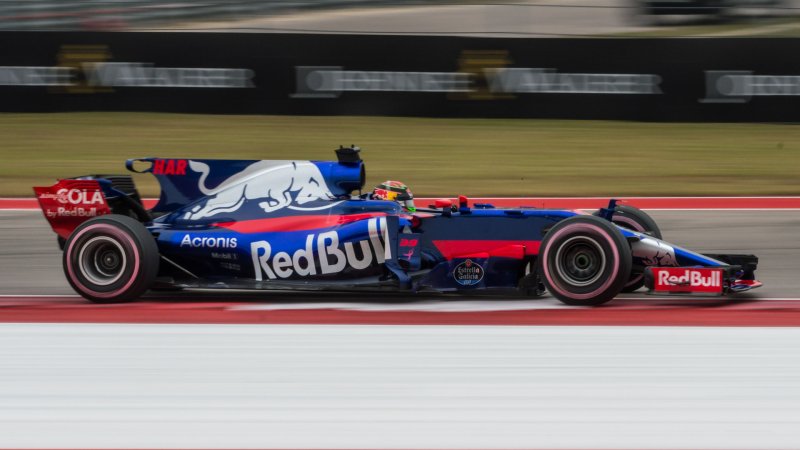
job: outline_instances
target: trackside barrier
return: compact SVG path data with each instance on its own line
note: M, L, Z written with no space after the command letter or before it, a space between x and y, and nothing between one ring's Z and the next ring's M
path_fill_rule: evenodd
M72 111L145 111L254 114L377 115L456 117L508 117L606 119L669 121L767 121L792 122L800 120L800 59L789 57L800 53L800 39L782 38L621 39L480 38L447 36L283 34L262 33L0 32L0 111L33 112Z

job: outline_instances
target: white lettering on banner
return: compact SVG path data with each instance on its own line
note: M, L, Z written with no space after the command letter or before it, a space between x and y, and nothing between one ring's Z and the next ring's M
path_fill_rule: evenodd
M255 75L252 70L240 68L190 68L156 67L149 63L135 62L110 62L92 63L82 63L79 69L75 67L0 66L0 85L13 86L78 86L79 75L83 74L88 86L121 87L163 87L186 88L254 88L253 79Z
M705 71L706 83L706 96L699 101L706 103L745 103L755 96L800 96L800 75L755 75L750 71Z
M6 66L0 68L0 85L11 86L66 86L74 84L74 73L73 69L65 67L47 67L25 66Z
M187 68L155 67L151 64L123 62L106 62L102 63L85 63L82 68L90 85L103 86L136 87L181 87L204 88L245 88L254 87L252 81L254 74L250 69L206 68Z
M507 93L551 93L574 94L662 94L659 86L662 77L654 74L624 74L602 73L559 73L553 69L529 68L505 68L493 69L484 69L492 92Z
M671 275L666 271L662 271L658 272L658 284L662 286L666 286L670 285L677 286L704 287L721 287L721 275L720 271L714 271L709 274L709 276L704 276L701 272L690 270L686 270L683 275Z
M294 275L302 276L317 275L317 263L321 274L330 274L342 272L348 266L357 270L363 270L373 265L373 258L379 264L383 263L384 247L377 235L377 230L379 225L385 229L386 218L373 218L368 220L368 228L370 232L370 240L364 240L356 242L346 242L341 247L339 236L336 231L331 231L309 235L306 239L304 248L298 249L291 255L285 252L278 252L272 256L272 245L267 241L258 241L252 242L250 248L256 280L263 281L265 273L267 279L288 278ZM360 246L363 258L358 259L355 250L355 246ZM317 253L313 253L315 241ZM376 235L372 237L373 229Z
M56 200L60 203L64 204L81 205L101 204L104 202L103 197L101 192L96 190L88 191L77 189L71 189L61 188L56 193Z
M470 90L471 77L468 73L448 72L417 72L383 71L331 70L314 70L306 73L304 80L304 86L308 91L317 92L368 91L436 92L466 92Z
M477 92L476 84L479 80L475 73L467 72L374 71L345 70L337 66L296 66L296 93L291 97L302 98L335 98L343 92L354 91L364 92L377 91L410 92L443 92L454 93ZM492 92L499 93L547 93L570 94L661 94L661 76L654 74L596 73L559 73L555 69L537 68L486 68L483 73Z
M236 248L238 243L236 237L231 238L223 237L193 237L187 233L182 239L180 246L183 247L187 246L195 248Z

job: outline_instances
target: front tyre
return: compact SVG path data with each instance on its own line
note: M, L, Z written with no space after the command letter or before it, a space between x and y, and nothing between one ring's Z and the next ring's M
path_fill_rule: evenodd
M119 215L106 215L88 220L80 225L70 236L65 243L63 255L63 266L68 281L75 291L90 301L98 303L113 303L131 301L142 295L154 283L159 267L159 252L154 238L142 224L130 217Z
M643 211L632 206L624 205L620 205L615 208L615 211L612 217L612 222L623 228L638 232L643 233L658 239L662 239L662 233L655 220ZM644 285L644 273L632 273L630 278L621 291L627 293L636 291Z
M635 207L627 205L617 205L612 216L612 222L624 228L642 233L647 234L658 239L662 239L662 232L653 218L643 211Z
M613 299L622 289L630 277L632 262L630 246L618 228L602 218L587 215L570 217L556 224L547 234L541 244L538 260L538 268L548 291L565 304L579 306L593 306L605 303Z

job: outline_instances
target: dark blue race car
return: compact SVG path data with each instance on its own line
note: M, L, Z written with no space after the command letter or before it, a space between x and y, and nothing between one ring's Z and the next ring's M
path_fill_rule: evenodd
M665 242L656 223L644 212L611 200L608 207L590 214L581 211L531 208L498 209L488 204L469 204L468 199L438 200L427 208L415 209L409 201L381 200L361 192L365 184L365 166L356 147L337 149L337 161L195 160L150 158L127 160L126 167L133 172L154 174L161 186L160 200L151 210L144 207L130 176L95 175L62 180L54 186L34 188L45 215L59 236L66 278L76 291L89 300L101 303L131 301L151 289L222 289L428 292L540 296L547 291L569 305L599 305L620 294L647 286L650 292L724 294L740 292L762 285L753 278L758 259L752 255L702 255Z

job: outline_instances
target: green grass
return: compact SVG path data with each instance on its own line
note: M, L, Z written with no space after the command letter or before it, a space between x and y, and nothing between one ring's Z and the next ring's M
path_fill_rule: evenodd
M745 35L755 29L755 26L738 24L703 24L699 25L686 25L664 26L654 29L643 31L620 32L614 35L620 37L641 38L672 37L699 37L721 33L732 33Z
M794 16L786 18L775 18L740 20L734 22L716 23L682 24L666 25L656 28L643 31L622 32L614 35L619 37L640 38L674 37L800 37L800 20Z
M57 114L3 114L0 119L0 196L30 196L33 185L48 185L57 178L93 173L125 173L123 162L127 158L148 156L247 159L334 159L333 149L340 144L362 146L369 184L396 178L409 184L417 196L455 194L513 196L588 195L800 195L800 126L773 124L679 124L635 122L358 117L233 116L138 113L61 113ZM157 194L157 187L150 175L136 175L136 183L147 197Z

